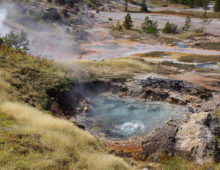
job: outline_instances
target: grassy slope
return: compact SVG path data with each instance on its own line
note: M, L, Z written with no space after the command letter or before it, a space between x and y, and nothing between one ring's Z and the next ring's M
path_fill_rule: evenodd
M66 75L66 70L59 67L53 63L42 59L32 57L23 53L6 48L1 48L0 51L0 165L1 169L30 169L34 168L43 169L130 169L129 165L122 160L106 153L102 145L91 135L77 128L70 122L66 120L53 117L45 112L31 106L29 105L42 105L46 102L40 100L46 99L46 89L64 82L65 85L67 79L71 78ZM31 104L25 104L24 101Z

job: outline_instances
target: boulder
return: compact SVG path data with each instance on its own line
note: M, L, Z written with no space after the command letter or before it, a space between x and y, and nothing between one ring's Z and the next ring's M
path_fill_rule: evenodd
M196 113L185 119L179 120L171 120L167 122L164 126L155 130L150 134L143 140L142 145L143 153L147 156L153 156L165 151L166 154L170 154L177 153L185 156L191 159L195 159L198 164L202 164L206 162L213 161L217 148L217 142L216 144L215 134L219 134L220 125L219 123L219 119L213 117L211 113L207 112L203 112L199 113Z
M216 147L216 142L215 137L210 128L209 127L213 119L212 118L211 114L208 112L204 112L200 113L196 113L191 116L187 123L185 123L178 128L178 131L175 138L176 140L175 148L176 152L182 153L182 154L186 155L191 158L195 158L195 159L199 164L203 164L203 162L210 160L212 160L215 153Z
M167 154L172 153L174 152L175 144L175 138L178 128L178 122L175 120L170 120L162 127L157 129L154 131L144 139L144 142L142 142L142 146L143 152L147 157L156 153L165 151Z

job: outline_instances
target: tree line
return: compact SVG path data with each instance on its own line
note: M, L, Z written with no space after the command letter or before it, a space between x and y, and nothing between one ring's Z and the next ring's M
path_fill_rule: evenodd
M202 7L206 10L208 9L208 5L210 1L211 0L166 0L172 3L177 3L181 4L186 5L192 8L195 7ZM146 12L148 12L147 3L146 5L146 0L141 0L141 11ZM220 0L215 0L214 11L216 12L220 12ZM128 11L128 0L124 0L125 4L125 11Z
M172 3L177 3L181 4L186 5L192 8L195 7L203 7L204 9L208 9L208 5L210 1L211 0L166 0ZM220 0L215 0L214 11L216 12L220 12Z

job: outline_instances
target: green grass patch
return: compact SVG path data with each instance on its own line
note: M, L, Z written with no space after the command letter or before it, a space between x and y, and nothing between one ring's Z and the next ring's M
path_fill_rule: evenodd
M161 160L161 163L162 167L160 168L167 170L187 170L191 169L195 170L199 170L214 169L214 164L210 163L208 163L204 165L200 165L196 164L197 163L192 160L190 160L184 157L184 156L175 155L171 157L167 157L165 160Z
M5 71L12 76L6 81L11 84L11 86L15 88L19 94L17 97L22 100L34 106L43 106L43 108L46 108L48 103L48 97L46 93L47 89L53 88L61 85L59 84L64 84L63 89L59 89L62 91L67 89L69 84L72 83L74 78L67 75L68 70L64 67L51 61L49 61L43 58L37 57L33 57L23 52L14 50L6 47L0 47L0 71Z
M142 57L149 57L158 58L170 55L171 54L169 54L165 52L158 51L154 51L152 52L140 54L136 54L137 56Z
M178 61L192 63L194 62L199 63L215 62L220 62L220 56L215 56L199 55L189 55L185 56L182 56L178 58Z
M219 52L220 48L220 42L202 42L204 43L200 42L202 43L195 43L193 46L193 47L198 48L206 49L211 50L218 50Z

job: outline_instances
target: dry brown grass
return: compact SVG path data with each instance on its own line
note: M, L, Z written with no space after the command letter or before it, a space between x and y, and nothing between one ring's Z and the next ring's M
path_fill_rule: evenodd
M44 111L41 111L29 105L16 101L20 101L19 95L22 91L17 92L17 89L10 84L17 81L9 72L0 70L0 75L0 169L10 170L11 169L83 169L100 170L107 169L111 170L128 169L132 169L129 164L122 159L108 154L105 150L103 145L90 134L80 129L67 120L54 117L50 114ZM22 93L25 93L29 90L27 90ZM24 86L27 87L28 83Z
M1 152L0 161L1 168L6 169L13 169L18 168L18 161L23 161L23 168L31 169L35 168L44 169L87 169L101 170L106 169L131 169L128 164L123 161L123 160L112 155L109 155L103 151L103 147L93 136L86 132L78 128L68 121L63 119L56 118L48 114L42 112L27 105L19 103L7 102L7 101L0 104L0 114L6 115L8 119L16 121L17 123L16 127L14 127L14 131L19 134L26 135L36 134L40 136L39 145L37 149L39 150L43 149L42 154L41 152L37 153L33 152L25 155L25 159L19 156L17 152L9 150L5 150L5 152ZM7 163L2 163L6 157L10 158ZM30 141L26 141L30 143L27 145L33 145ZM15 150L15 147L10 149Z
M17 92L15 88L11 86L9 82L8 81L13 79L10 73L9 73L5 71L0 70L0 103L10 99L11 100L16 100L16 97L18 93Z
M119 58L117 59L108 59L101 61L95 61L83 60L77 61L78 65L80 65L81 69L84 70L84 71L97 76L108 77L120 76L123 77L130 77L134 75L135 73L139 73L143 72L145 73L150 72L152 71L154 67L150 65L142 59L134 58Z

